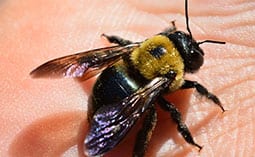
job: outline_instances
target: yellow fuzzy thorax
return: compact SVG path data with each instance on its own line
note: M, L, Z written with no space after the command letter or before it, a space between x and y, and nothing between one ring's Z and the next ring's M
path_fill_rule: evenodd
M173 43L165 36L161 35L157 35L143 42L140 47L134 50L131 55L131 59L132 63L137 70L147 79L150 80L156 77L165 75L166 74L171 70L175 71L177 75L170 87L170 90L173 91L177 89L181 86L183 82L184 70L184 65L183 60L180 54ZM154 49L160 46L164 48L168 51L158 58L152 55L150 52Z

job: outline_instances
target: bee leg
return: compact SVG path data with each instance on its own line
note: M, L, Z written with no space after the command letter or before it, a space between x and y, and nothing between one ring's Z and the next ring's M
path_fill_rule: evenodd
M148 145L149 142L151 138L152 133L155 127L157 119L157 114L154 105L151 108L147 109L146 114L144 119L142 128L139 131L136 138L133 154L133 157L143 157L145 155Z
M195 81L185 80L185 81L181 88L184 89L195 88L200 95L204 96L208 99L209 99L219 106L221 108L222 112L225 112L226 111L223 107L220 101L217 96L209 92L208 91L204 86Z
M166 36L176 31L177 29L176 24L175 26L175 21L171 21L171 26L167 28L162 32L158 34L165 35L166 35Z
M109 35L103 34L101 36L105 37L110 43L114 43L119 45L122 46L128 45L134 43L132 41L124 39L118 36L113 35Z
M176 124L177 124L177 128L178 132L182 135L186 142L199 148L199 152L202 148L203 147L196 143L195 142L186 124L183 122L181 114L175 106L171 103L167 101L162 97L159 97L158 102L160 104L161 108L171 113L171 117Z

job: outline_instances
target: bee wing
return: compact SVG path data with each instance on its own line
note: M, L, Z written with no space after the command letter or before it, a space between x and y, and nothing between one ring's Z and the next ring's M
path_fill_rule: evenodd
M94 156L101 155L111 149L118 144L141 116L144 111L150 106L164 89L169 87L168 86L174 79L175 75L171 79L163 77L156 78L149 83L148 84L120 102L116 104L110 105L106 105L98 109L94 115L91 122L91 127L85 141L88 156Z
M115 46L103 48L96 49L88 51L70 55L55 59L49 61L41 65L35 69L30 73L31 76L35 78L42 77L49 77L53 78L68 77L85 77L85 79L87 79L94 76L98 73L103 69L113 64L117 61L125 54L127 54L131 52L137 47L141 44L138 43L134 43L124 46Z

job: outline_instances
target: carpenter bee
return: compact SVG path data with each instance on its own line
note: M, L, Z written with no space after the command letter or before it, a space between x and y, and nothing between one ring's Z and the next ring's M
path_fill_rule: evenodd
M200 150L202 147L194 141L192 136L188 128L182 119L181 114L173 104L165 99L162 95L183 89L195 88L200 95L204 96L219 106L223 112L225 111L220 101L217 96L210 92L203 86L197 82L184 79L185 73L195 73L203 64L204 51L198 46L203 43L208 43L225 44L225 42L209 40L198 42L193 38L189 27L188 10L188 0L185 0L185 7L186 25L188 33L182 31L178 31L174 23L162 32L141 42L133 42L117 36L103 35L110 43L114 43L116 46L95 49L54 59L43 64L31 72L30 75L35 78L48 77L69 77L74 78L81 77L86 80L100 73L94 86L91 96L91 106L88 111L88 119L90 128L85 140L86 152L88 156L102 156L116 146L127 134L140 117L144 116L143 126L138 133L134 147L133 156L140 157L144 156L152 133L156 124L156 114L155 105L158 104L166 111L170 113L171 117L176 124L178 130L186 141Z

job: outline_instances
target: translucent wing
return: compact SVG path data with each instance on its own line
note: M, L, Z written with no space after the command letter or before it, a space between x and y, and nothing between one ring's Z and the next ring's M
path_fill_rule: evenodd
M59 58L51 60L41 65L35 69L30 73L31 76L36 78L41 77L49 77L53 78L66 77L82 77L86 79L87 79L94 76L95 75L103 69L111 65L117 61L125 54L132 52L135 48L139 46L139 43L135 43L124 46L115 46L103 48L96 49L71 55L66 56Z
M156 78L149 83L143 88L140 89L128 97L127 97L120 102L116 104L106 105L98 109L92 118L91 127L85 141L88 156L94 156L101 155L108 151L118 144L132 127L136 121L140 118L142 114L155 100L162 91L171 83L175 76L174 74L173 78L169 78L161 77Z

